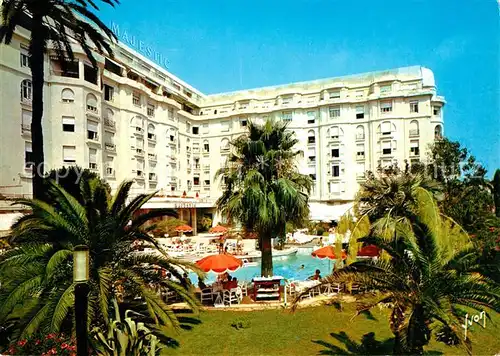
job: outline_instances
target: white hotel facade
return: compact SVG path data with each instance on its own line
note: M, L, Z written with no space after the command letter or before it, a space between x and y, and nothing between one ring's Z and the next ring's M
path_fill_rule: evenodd
M311 176L315 184L310 198L312 218L323 219L342 213L353 199L366 170L373 170L380 166L423 160L429 144L442 135L444 98L437 95L433 72L427 68L416 66L363 74L211 95L205 95L121 42L114 46L114 60L97 55L99 70L93 69L80 48L75 45L76 60L63 70L56 57L49 55L45 58L44 118L43 122L46 169L77 165L94 170L107 180L114 189L125 179L134 179L133 193L160 191L146 208L169 207L179 209L181 217L194 225L205 215L213 216L215 225L219 219L214 210L214 203L222 190L222 183L214 180L215 173L225 162L230 151L229 141L243 133L249 120L263 120L267 118L289 121L300 142L297 148L305 152L298 162L300 171ZM27 49L30 32L19 27L10 45L0 45L0 194L6 196L31 195L31 168L24 164L30 161L31 143L30 129L32 89Z

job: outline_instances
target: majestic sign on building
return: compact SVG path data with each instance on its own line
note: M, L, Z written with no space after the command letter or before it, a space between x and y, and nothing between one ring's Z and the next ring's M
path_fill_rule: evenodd
M168 70L168 59L164 57L161 53L157 51L153 48L145 43L141 40L139 40L133 35L129 33L125 30L121 30L118 24L111 22L110 27L111 31L115 34L120 41L125 43L129 45L158 64Z

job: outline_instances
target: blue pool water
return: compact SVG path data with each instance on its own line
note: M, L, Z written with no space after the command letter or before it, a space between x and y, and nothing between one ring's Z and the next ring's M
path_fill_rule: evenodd
M334 265L334 261L322 260L312 257L311 254L312 250L306 249L301 250L295 255L273 258L273 270L275 276L281 276L287 279L301 280L305 280L314 274L316 269L320 269L322 277L329 274ZM252 278L260 276L260 260L256 266L251 266L243 267L234 272L229 273L231 276L235 277L240 281L246 281L250 282ZM214 273L208 273L205 283L209 284L215 281L218 276ZM191 273L189 277L195 285L198 283L198 279L195 273ZM304 265L304 269L300 269L301 265Z

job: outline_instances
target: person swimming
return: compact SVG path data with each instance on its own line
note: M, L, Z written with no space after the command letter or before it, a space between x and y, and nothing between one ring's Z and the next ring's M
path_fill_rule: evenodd
M299 270L305 269L305 265L303 263L299 268Z

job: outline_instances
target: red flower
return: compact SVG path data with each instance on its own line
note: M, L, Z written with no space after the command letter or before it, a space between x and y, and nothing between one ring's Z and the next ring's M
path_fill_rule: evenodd
M470 237L470 238L474 238L477 236L475 234L471 234Z
M41 343L41 341L37 339L35 342L35 345L40 345Z
M50 354L56 355L57 353L57 352L56 348L52 348L49 352L50 352Z
M61 345L61 349L63 349L63 350L69 347L70 346L66 343L62 343Z
M12 346L8 349L8 353L11 355L15 354L15 350L16 350L14 346Z
M56 335L52 333L50 335L49 333L46 337L46 339L50 339L48 340L53 339L54 339Z
M23 339L25 340L20 340L17 344L22 347L27 343L27 340Z
M489 231L492 232L494 232L495 231L495 227L489 227Z
M76 345L74 345L69 348L71 351L76 351Z

